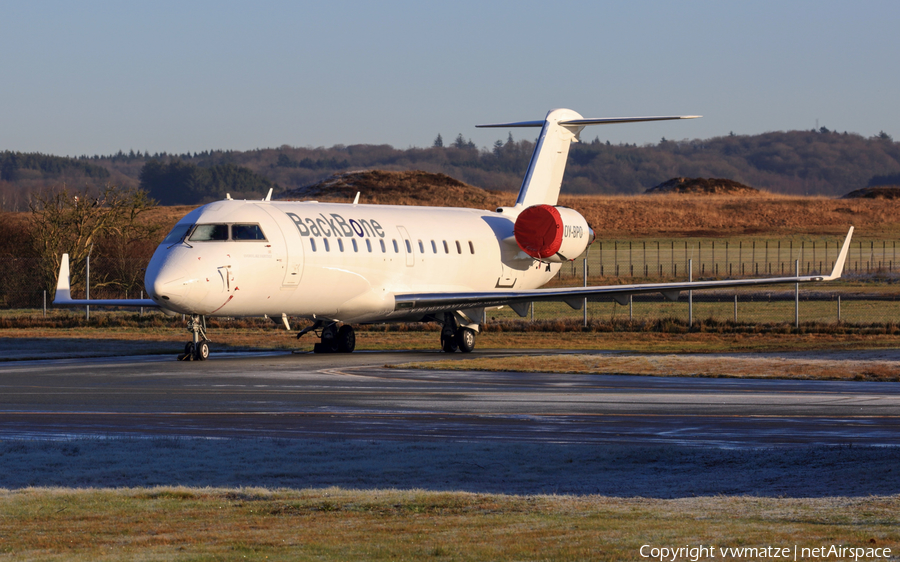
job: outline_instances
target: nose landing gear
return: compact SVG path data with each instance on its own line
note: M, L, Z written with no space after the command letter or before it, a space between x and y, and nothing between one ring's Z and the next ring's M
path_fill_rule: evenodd
M209 344L210 342L206 334L205 317L198 315L191 315L187 325L187 329L192 335L192 341L186 344L184 353L178 356L178 361L203 361L208 359L210 353Z

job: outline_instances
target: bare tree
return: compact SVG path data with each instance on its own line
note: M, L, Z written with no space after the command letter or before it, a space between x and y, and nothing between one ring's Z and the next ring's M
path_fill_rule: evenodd
M104 242L105 251L110 252L109 248L119 248L118 259L125 259L129 243L151 237L159 227L143 224L138 217L155 205L144 191L107 185L94 196L87 187L78 193L65 187L53 191L32 194L29 204L32 214L32 238L35 253L39 259L39 273L41 282L51 295L54 291L61 253L69 253L71 280L73 287L82 286L86 259L95 243ZM102 286L116 283L128 285L135 283L133 271L123 279L117 279L107 271L96 282L92 281L92 286Z

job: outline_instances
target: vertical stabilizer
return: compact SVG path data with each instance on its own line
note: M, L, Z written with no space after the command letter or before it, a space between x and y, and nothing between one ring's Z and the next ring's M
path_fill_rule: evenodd
M583 126L563 126L558 122L583 118L578 113L567 109L555 109L548 112L516 201L516 206L525 208L539 204L556 205L565 168L571 142L576 142Z
M525 208L535 205L544 204L553 206L557 204L562 179L571 142L579 142L579 135L586 125L595 125L685 119L692 119L700 116L666 116L610 118L584 118L575 111L568 109L554 109L549 112L543 121L532 121L478 125L478 127L506 128L519 127L541 127L542 129L533 154L516 202L516 207Z

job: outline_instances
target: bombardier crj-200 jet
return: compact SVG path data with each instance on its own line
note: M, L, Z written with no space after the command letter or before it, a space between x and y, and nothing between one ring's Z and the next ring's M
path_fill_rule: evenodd
M472 352L484 308L508 306L524 317L531 301L562 301L578 309L588 297L610 296L624 304L632 294L658 292L675 301L681 291L769 284L826 281L841 277L853 229L848 234L830 275L541 289L558 272L562 263L579 257L594 240L593 230L576 210L556 205L569 149L585 126L693 118L688 116L586 119L570 109L551 110L544 120L480 125L484 127L542 127L515 205L490 211L456 208L368 205L335 203L272 201L270 195L261 201L222 200L198 207L179 221L157 249L146 270L145 285L150 299L130 300L73 300L70 294L68 256L63 256L54 304L68 306L155 306L170 314L187 314L191 339L180 358L202 360L210 355L204 317L278 316L290 330L289 318L305 318L314 323L297 334L316 333L321 340L314 345L317 352L352 352L356 344L353 325L392 322L440 322L440 347L445 351Z

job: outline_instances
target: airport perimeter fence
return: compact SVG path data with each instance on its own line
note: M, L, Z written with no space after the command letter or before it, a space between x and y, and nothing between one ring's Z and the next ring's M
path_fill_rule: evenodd
M687 322L711 319L748 323L842 322L848 324L900 323L900 266L897 240L865 239L852 242L844 273L845 282L800 285L797 297L792 284L739 290L694 293L689 301L687 292L683 292L677 302L668 301L658 293L634 295L624 306L609 298L588 300L586 308L574 309L564 303L533 303L523 319L538 321L553 320L582 321L682 319ZM803 275L831 273L843 237L791 239L684 239L598 240L579 258L562 266L553 285L564 286L679 281L691 280L785 276ZM38 264L34 259L0 259L0 310L35 315L64 313L52 308L52 293L46 294L34 276ZM144 296L142 284L132 284L128 291L116 286L98 287L99 278L109 279L114 265L97 258L92 263L92 298L132 298ZM513 310L506 308L485 311L485 319L503 320L520 318ZM85 297L84 285L73 288L73 297ZM134 270L139 264L131 264L124 269Z

